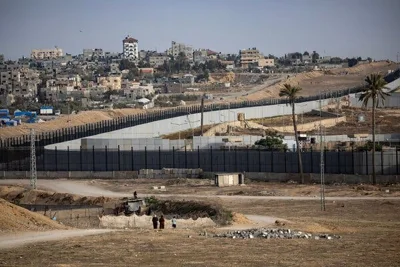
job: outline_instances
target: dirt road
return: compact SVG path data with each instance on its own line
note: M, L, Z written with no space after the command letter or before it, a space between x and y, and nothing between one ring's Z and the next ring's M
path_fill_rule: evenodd
M122 197L133 196L130 194L110 191L88 184L88 181L81 181L61 179L53 180L47 180L39 179L37 182L38 189L48 190L56 192L98 197L98 196L111 197L117 198ZM319 197L313 196L259 196L237 195L233 196L225 195L207 195L185 194L156 194L156 196L164 198L174 197L177 198L217 198L224 199L263 200L311 200L320 201ZM370 196L350 197L341 196L339 197L326 197L326 200L340 200L344 201L349 200L400 200L400 197L385 197L387 196L379 197ZM3 180L0 180L0 184L7 185L14 185L29 186L31 180L27 179L7 179ZM143 194L144 197L150 196L155 194Z
M116 230L108 229L90 229L86 230L58 230L42 232L36 232L18 233L12 234L0 235L0 249L7 249L22 246L31 243L49 241L53 241L67 238L101 234L110 232Z

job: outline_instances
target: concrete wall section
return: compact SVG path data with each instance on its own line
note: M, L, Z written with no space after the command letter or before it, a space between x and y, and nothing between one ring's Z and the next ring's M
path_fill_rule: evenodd
M187 115L153 122L106 133L92 136L98 139L103 138L107 139L108 138L114 139L115 138L129 139L134 138L150 138L198 127L201 125L201 113ZM204 113L204 124L209 125L224 122L233 121L237 120L237 113L245 113L246 119L252 119L257 118L278 116L291 114L291 108L289 105L281 104L276 105L262 106L245 108L224 110L207 112ZM296 106L296 112L299 113L308 112L314 109L318 109L320 104L319 101L310 101ZM64 143L53 144L45 147L52 149L56 146L60 149L64 149L68 146L75 149L79 148L77 139L72 141L69 141L67 145ZM321 100L322 106L327 105L330 99Z

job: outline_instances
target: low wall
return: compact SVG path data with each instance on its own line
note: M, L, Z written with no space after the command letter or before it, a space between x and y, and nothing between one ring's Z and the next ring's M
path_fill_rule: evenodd
M299 131L310 131L315 130L320 128L320 124L327 128L332 127L342 122L346 122L346 116L339 116L341 117L330 118L319 120L312 122L300 124L297 125ZM205 132L203 136L207 136L209 137L214 136L218 133L227 133L228 124L231 127L240 127L245 128L245 124L239 120L234 122L228 122L222 123L211 128L206 132ZM248 127L255 129L265 129L263 130L272 129L278 132L294 132L293 125L281 126L273 126L269 127L250 121L246 122ZM333 113L328 113L331 114Z
M245 178L254 180L270 182L287 182L291 180L294 181L300 181L300 175L291 173L276 173L254 172L246 172L244 174ZM372 175L361 175L339 174L324 174L325 184L341 183L352 184L368 183L372 183ZM377 183L383 184L390 183L400 183L400 175L376 175ZM306 183L320 183L320 174L313 174L307 173L304 174ZM203 178L209 179L213 179L215 172L204 172Z
M56 171L58 172L50 171L37 171L37 179L50 179L65 178L78 179L82 178L95 179L133 179L137 178L154 179L163 179L186 178L201 178L203 174L203 169L186 169L168 168L164 168L160 170L152 169L142 169L138 172L139 171L111 171L107 172L79 171ZM23 179L30 178L30 171L2 171L0 174L0 178Z
M140 216L135 215L129 216L115 216L108 215L100 217L100 227L103 228L120 229L133 228L137 228L152 229L153 227L152 220L152 216L148 216L144 215ZM191 219L177 219L177 228L189 228L208 227L212 227L217 225L209 218L197 218L196 220L189 218ZM170 220L167 217L165 220L165 229L172 229L172 225Z

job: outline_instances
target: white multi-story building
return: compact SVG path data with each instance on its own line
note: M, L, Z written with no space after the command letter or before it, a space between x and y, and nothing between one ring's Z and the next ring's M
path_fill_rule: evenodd
M134 60L138 60L139 58L138 40L128 36L123 40L123 58L125 59Z
M63 56L63 52L61 48L56 48L52 49L35 49L31 51L31 58L34 59L54 59L59 58Z

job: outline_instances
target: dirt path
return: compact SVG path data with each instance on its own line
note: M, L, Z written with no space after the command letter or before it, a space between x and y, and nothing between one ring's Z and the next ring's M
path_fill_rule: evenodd
M67 238L84 236L101 234L110 232L116 230L106 229L89 229L87 230L58 230L42 232L36 232L18 233L12 234L0 235L0 249L7 249L25 245L31 243L49 241L53 241Z
M87 181L65 180L67 179L47 180L39 179L37 183L39 189L48 190L56 192L98 197L98 196L111 197L117 198L122 197L133 196L130 194L110 191L91 185ZM209 198L253 200L311 200L320 201L319 197L301 196L242 196L234 195L236 196L222 195L207 195L185 194L142 194L141 197L145 197L154 195L165 198L173 197L184 198ZM349 200L400 200L400 197L386 197L362 196L360 197L326 197L326 200L340 200L344 201ZM0 184L7 185L14 185L29 186L30 182L29 179L6 179L0 180Z

